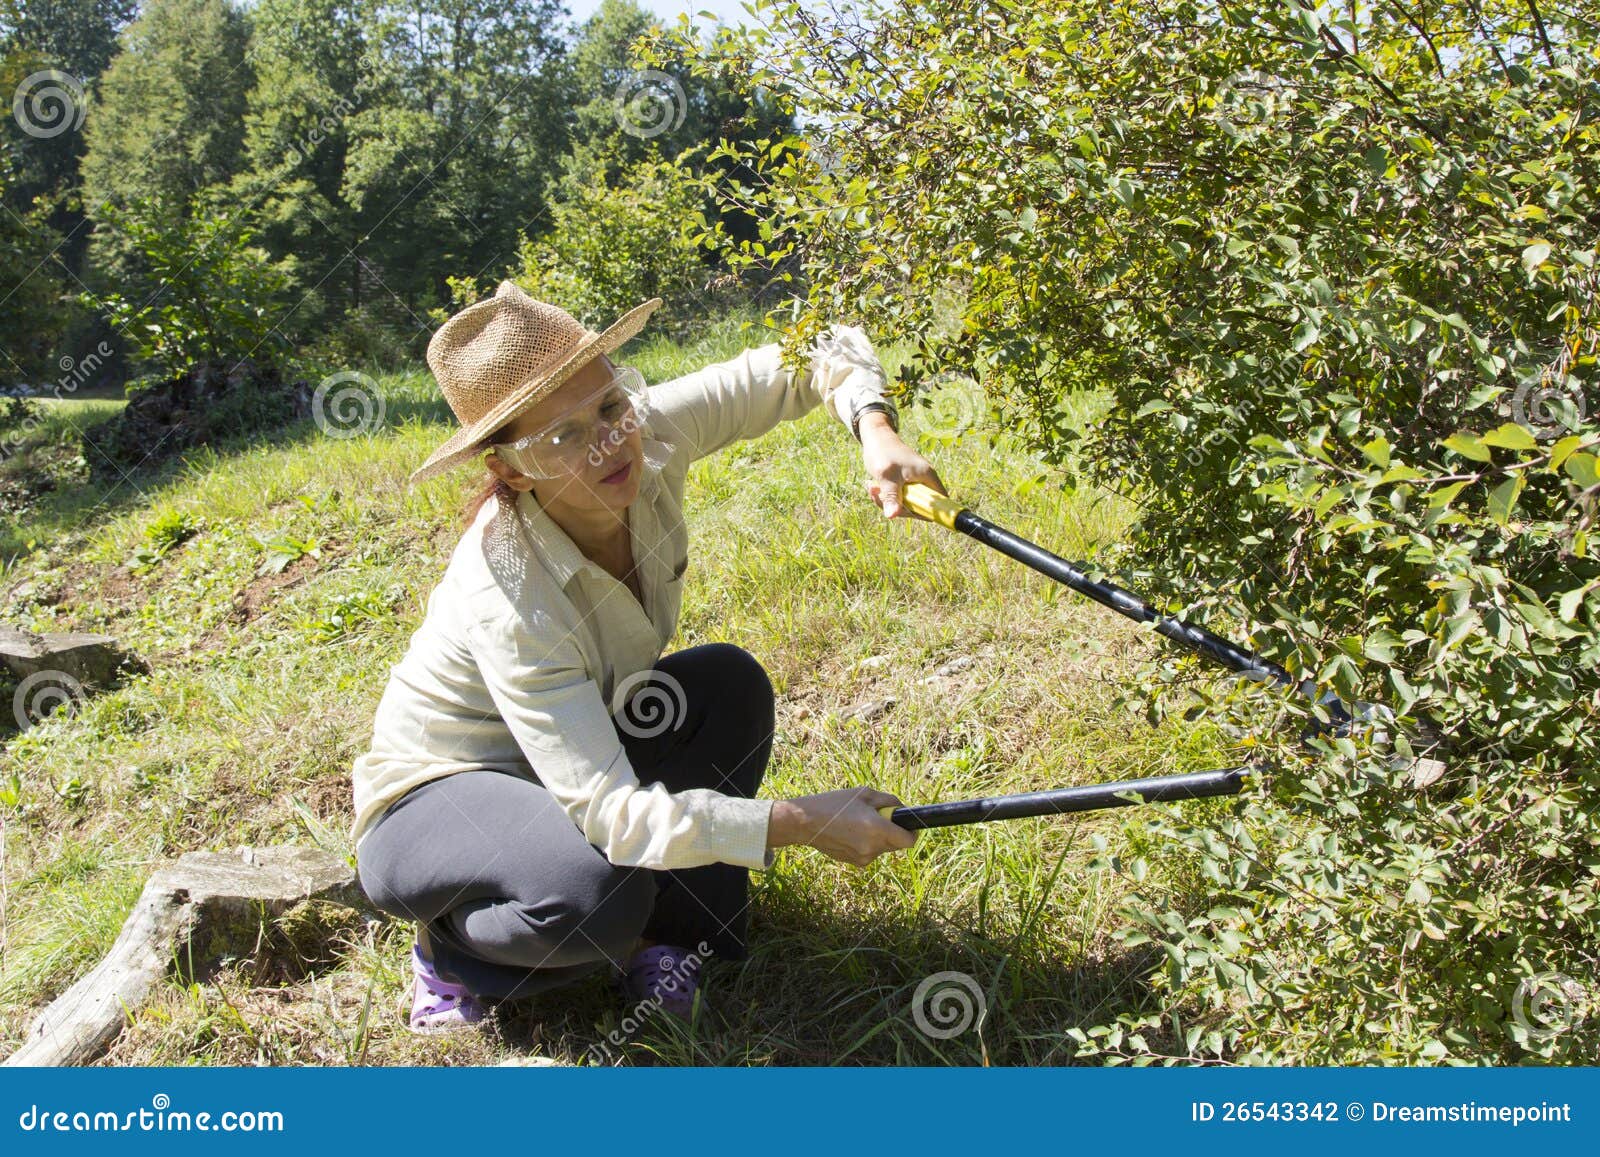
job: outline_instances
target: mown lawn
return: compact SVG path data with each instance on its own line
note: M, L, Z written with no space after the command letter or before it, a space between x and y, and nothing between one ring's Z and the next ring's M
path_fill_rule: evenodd
M314 843L351 858L349 764L369 740L372 711L457 537L459 505L477 478L465 470L407 495L403 479L447 431L430 376L417 370L381 377L389 422L377 435L340 441L307 424L266 443L201 454L106 498L68 480L0 529L5 623L37 629L108 630L150 663L153 673L0 743L0 782L21 797L5 807L0 1047L15 1048L36 1011L107 950L152 867L185 851L284 842ZM1150 643L1132 627L969 540L918 520L886 522L866 496L856 443L822 409L695 466L690 487L692 557L677 648L720 639L744 646L764 661L780 694L779 732L764 791L782 796L869 782L919 802L1219 766L1227 761L1207 732L1153 729L1114 705L1118 685ZM1069 1063L1077 1047L1066 1033L1147 1003L1148 950L1120 947L1114 905L1130 891L1180 909L1204 902L1195 880L1144 873L1135 812L984 825L924 833L914 850L857 870L795 848L754 879L751 958L711 964L706 1015L689 1032L659 1016L615 1056L618 1063ZM535 1056L576 1063L618 1026L624 1011L600 979L500 1009L489 1031L439 1041L408 1034L410 925L320 906L264 931L261 950L197 984L172 983L106 1054L102 1064L489 1064ZM969 407L959 401L903 421L958 498L1068 557L1088 557L1119 534L1129 512L1109 496L1024 484L1043 470L1016 447L931 430ZM911 999L924 978L949 970L974 978L986 1010L971 1030L940 1040L917 1027ZM631 354L650 380L662 380L766 339L725 325L689 351L658 341ZM1095 866L1096 837L1124 870ZM1192 818L1228 802L1185 804Z

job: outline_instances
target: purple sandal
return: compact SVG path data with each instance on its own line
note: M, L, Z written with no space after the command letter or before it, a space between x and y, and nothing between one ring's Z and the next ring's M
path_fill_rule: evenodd
M487 1013L485 1007L464 984L443 980L424 956L419 945L413 944L412 968L415 979L413 1003L409 1025L412 1032L427 1034L442 1032L479 1023Z
M701 963L697 955L671 945L656 945L639 951L630 960L618 984L626 997L641 1003L656 1003L667 1012L685 1021L691 1018Z

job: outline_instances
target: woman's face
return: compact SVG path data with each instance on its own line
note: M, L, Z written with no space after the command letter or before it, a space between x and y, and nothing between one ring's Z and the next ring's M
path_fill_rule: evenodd
M542 507L560 506L594 511L609 510L620 516L639 494L643 458L642 439L637 422L626 422L607 433L585 453L568 474L552 479L529 479L491 453L488 466L516 490L532 490ZM582 366L575 374L534 407L515 418L496 435L496 442L510 442L541 430L566 413L579 422L592 422L599 414L602 398L594 395L610 380L614 366L603 354Z

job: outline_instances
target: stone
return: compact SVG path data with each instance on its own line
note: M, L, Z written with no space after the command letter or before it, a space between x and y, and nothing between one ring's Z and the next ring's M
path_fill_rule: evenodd
M865 700L852 706L842 714L842 719L872 722L886 715L898 701L896 697L889 696L881 698Z
M112 636L77 632L41 634L0 626L0 666L18 682L38 673L58 673L86 687L107 688L115 686L125 670L148 670L142 661L122 650Z

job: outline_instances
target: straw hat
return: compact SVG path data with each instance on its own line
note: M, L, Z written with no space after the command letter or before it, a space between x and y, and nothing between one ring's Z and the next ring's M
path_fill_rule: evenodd
M410 477L408 484L418 483L475 456L497 429L550 394L593 358L610 353L636 334L663 300L657 296L637 306L601 333L590 330L561 308L536 300L512 280L503 280L493 296L474 303L448 319L431 338L427 350L427 362L462 428L440 445Z

